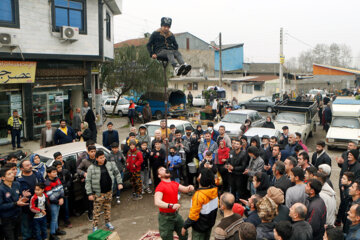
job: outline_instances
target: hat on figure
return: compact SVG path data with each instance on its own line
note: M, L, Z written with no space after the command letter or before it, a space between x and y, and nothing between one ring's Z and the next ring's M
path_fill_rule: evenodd
M161 20L161 26L166 26L171 27L172 21L172 19L168 17L162 17Z

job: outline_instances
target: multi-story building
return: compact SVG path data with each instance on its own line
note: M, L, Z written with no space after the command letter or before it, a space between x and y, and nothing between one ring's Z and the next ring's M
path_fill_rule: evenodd
M25 121L24 132L24 138L31 139L38 136L47 119L51 119L56 127L61 118L70 119L75 108L81 106L84 99L89 99L95 109L96 99L100 98L101 91L97 91L98 79L96 70L99 63L113 58L114 29L112 16L121 14L122 8L122 0L1 0L0 7L0 125L0 143L6 142L7 133L6 126L8 117L12 114L12 110L17 109Z

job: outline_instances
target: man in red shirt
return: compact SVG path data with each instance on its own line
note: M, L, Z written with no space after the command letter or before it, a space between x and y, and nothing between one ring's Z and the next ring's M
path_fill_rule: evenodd
M180 240L188 240L187 232L184 237L181 234L181 230L185 221L182 218L178 213L178 211L181 206L178 202L178 191L184 193L188 193L195 190L192 185L186 186L186 187L176 182L170 180L170 171L163 167L158 167L158 175L161 180L155 191L155 197L154 195L155 204L159 209L159 214L158 218L159 224L159 229L160 235L163 240L173 240L173 232L176 232Z

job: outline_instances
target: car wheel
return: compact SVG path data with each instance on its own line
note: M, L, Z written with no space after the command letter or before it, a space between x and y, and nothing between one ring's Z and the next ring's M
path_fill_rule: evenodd
M267 109L266 109L268 113L271 113L273 111L271 107L267 107Z
M123 116L123 112L120 110L119 109L118 114L121 118Z
M246 106L245 105L241 105L241 109L246 109Z
M161 111L156 111L155 113L155 117L157 120L161 120L162 119L162 115Z

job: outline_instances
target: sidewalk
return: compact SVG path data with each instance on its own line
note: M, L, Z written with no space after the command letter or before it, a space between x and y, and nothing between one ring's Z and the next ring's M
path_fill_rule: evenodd
M124 126L128 124L128 119L125 115L125 117L118 118L110 118L108 117L106 122L98 129L97 138L97 143L102 144L102 132L106 130L107 130L107 123L111 121L114 125L113 129L119 131L119 135L120 141L121 141L126 138L127 135L128 137L129 129L131 127L121 128ZM40 147L40 140L35 140L31 141L21 141L21 146L25 147L21 149L28 154L29 154L39 149ZM6 144L8 145L1 145L0 148L0 154L11 152L13 151L12 149L12 145L10 144ZM138 127L137 124L136 127Z

